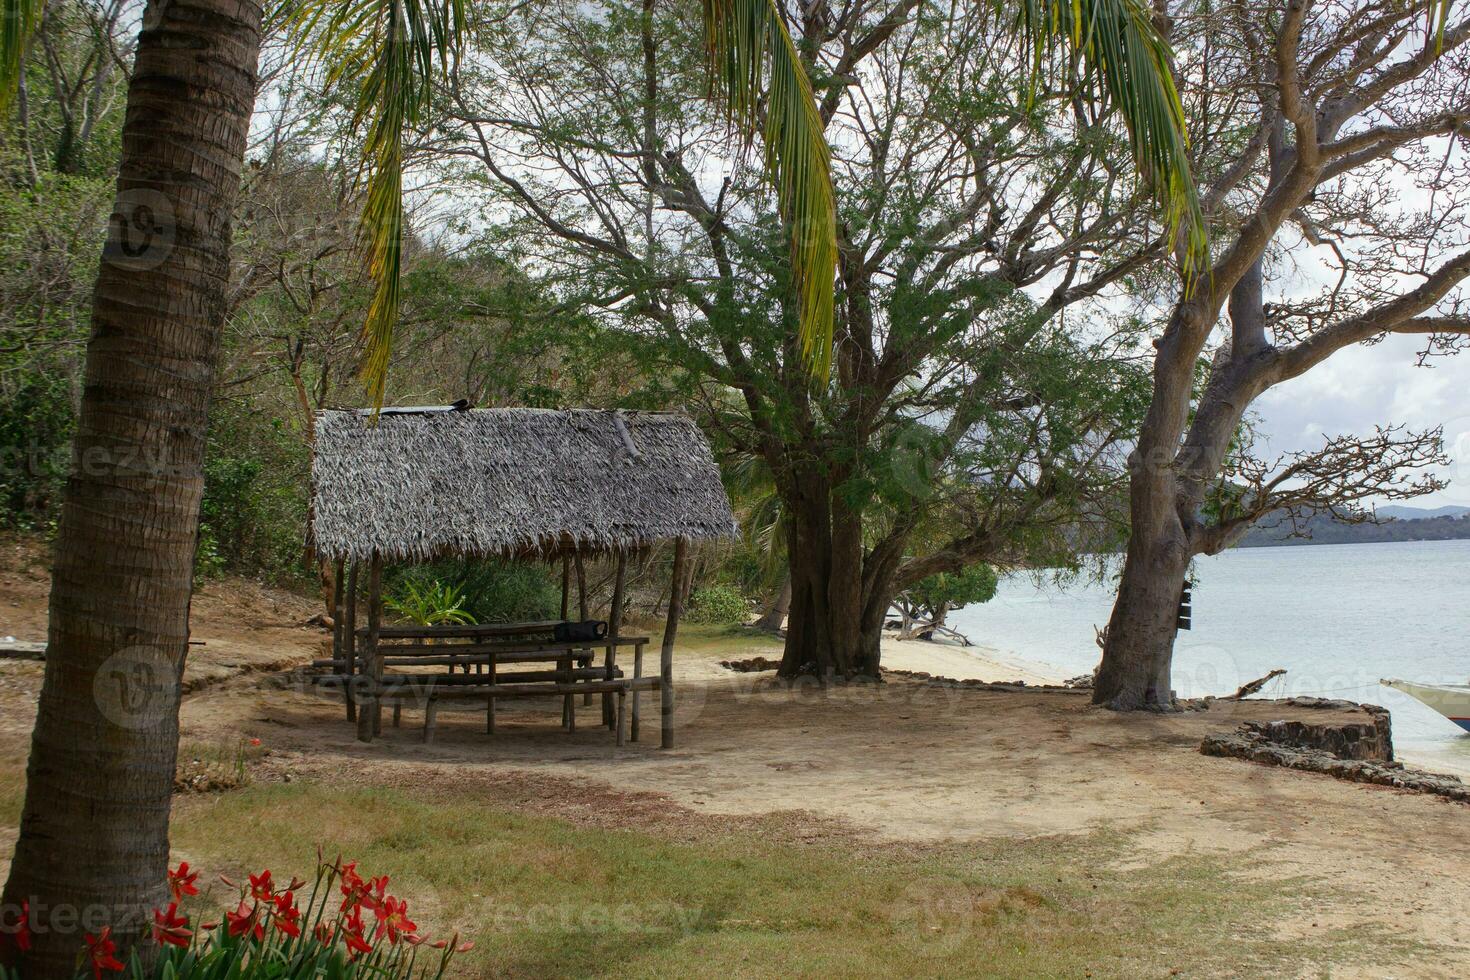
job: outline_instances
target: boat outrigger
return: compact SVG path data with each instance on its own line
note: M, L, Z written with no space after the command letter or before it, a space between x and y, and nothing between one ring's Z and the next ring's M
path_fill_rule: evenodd
M1470 733L1470 685L1430 685L1413 683L1396 679L1380 679L1381 684L1411 695L1444 716L1464 730Z

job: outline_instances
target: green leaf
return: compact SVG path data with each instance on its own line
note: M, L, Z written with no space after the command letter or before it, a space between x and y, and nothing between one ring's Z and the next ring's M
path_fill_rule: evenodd
M809 80L775 0L704 0L706 43L714 86L728 108L731 120L749 141L761 133L767 169L775 185L780 212L789 237L793 288L799 298L800 342L806 362L817 378L825 379L830 371L836 254L835 202L830 173L830 153Z
M38 23L44 0L4 0L3 10L0 10L0 68L0 117L7 113L12 99L19 86L28 42Z
M347 89L353 109L355 125L365 131L364 157L359 178L366 191L360 230L373 292L362 330L365 350L360 372L373 406L381 409L401 295L403 233L402 174L404 130L420 123L431 99L433 78L447 73L459 58L466 29L464 0L343 0L297 4L286 13L286 25L299 52L326 65L327 87Z
M1115 108L1128 127L1132 156L1163 210L1171 236L1183 231L1185 272L1188 279L1202 270L1208 261L1208 234L1191 169L1183 107L1172 76L1170 48L1153 25L1151 8L1139 0L1020 0L1015 9L1015 23L1020 36L1031 49L1032 85L1042 76L1044 57L1063 38L1081 62L1085 95L1100 109ZM997 10L1004 14L1001 0L995 0Z

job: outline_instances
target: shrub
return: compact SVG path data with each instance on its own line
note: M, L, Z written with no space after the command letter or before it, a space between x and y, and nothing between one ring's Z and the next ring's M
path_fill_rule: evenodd
M358 874L355 863L325 862L319 856L316 877L303 907L297 897L306 883L297 879L277 884L268 868L239 886L221 876L226 885L239 889L238 902L216 923L202 923L195 929L180 903L199 894L198 875L186 862L168 873L172 902L153 913L152 939L160 948L152 966L145 967L136 951L126 964L119 959L109 926L83 940L80 977L100 978L115 973L129 980L287 980L291 978L442 978L454 955L470 950L472 943L459 944L458 936L432 943L409 917L407 902L387 893L388 876L365 879ZM23 908L18 929L2 938L26 951L31 943L27 909ZM18 980L19 974L0 967L0 979Z
M687 617L691 622L721 625L736 625L745 623L749 617L748 603L738 589L727 586L712 586L694 590L690 598L690 609Z
M261 576L278 584L300 579L303 573L304 537L308 507L309 455L297 422L234 404L217 404L212 411L204 467L205 484L200 517L200 571L206 574L228 571Z
M435 579L423 582L410 577L402 580L399 591L387 597L385 603L389 610L402 621L423 626L474 624L475 618L463 608L466 599L462 587Z
M398 571L388 584L388 595L404 596L408 589L449 588L462 599L457 608L473 622L484 623L547 620L560 615L560 584L544 566L529 563L468 560L454 560L417 566Z

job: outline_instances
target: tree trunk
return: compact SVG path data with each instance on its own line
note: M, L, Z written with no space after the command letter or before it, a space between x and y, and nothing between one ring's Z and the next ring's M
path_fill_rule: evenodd
M832 505L826 480L808 477L800 484L802 492L798 499L782 501L791 515L788 525L788 551L792 591L783 659L777 675L789 679L805 675L815 676L826 682L864 677L875 678L879 675L881 631L888 598L879 600L865 581L860 520Z
M1116 710L1173 709L1171 668L1179 600L1189 561L1182 541L1135 529L1131 538L1115 606L1107 628L1102 665L1095 680L1093 702Z
M2 900L6 907L30 904L35 946L20 965L25 976L72 976L84 933L111 926L122 958L146 930L150 909L165 902L169 812L177 749L179 684L186 652L208 403L226 305L232 215L254 96L261 8L234 0L152 0L144 11L123 133L117 199L96 284L83 394L55 553L46 667L32 743L19 839Z
M1130 532L1122 580L1106 635L1103 656L1094 687L1093 703L1119 710L1172 709L1171 665L1179 591L1192 554L1181 510L1178 475L1180 442L1189 417L1195 362L1214 317L1197 303L1186 301L1177 306L1169 326L1156 345L1152 399L1129 463Z
M761 617L755 623L755 628L771 632L779 632L785 623L792 599L792 583L789 572L784 578L781 586L768 607Z

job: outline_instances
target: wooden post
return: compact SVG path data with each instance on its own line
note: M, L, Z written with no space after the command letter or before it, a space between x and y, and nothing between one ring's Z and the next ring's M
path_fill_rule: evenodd
M622 747L625 743L626 721L626 690L620 688L617 692L616 715L616 747Z
M365 701L360 707L357 720L359 741L371 742L374 735L381 732L381 703L378 695L381 682L382 667L378 649L378 634L381 618L381 557L375 553L370 561L368 596L368 631L361 659L361 673L366 677L365 692Z
M673 726L674 696L672 680L672 661L675 638L684 600L682 583L687 557L687 539L680 537L676 539L669 604L665 630L662 641L660 665L661 725L661 748L668 749L673 747Z
M639 735L641 691L635 686L632 692L632 700L631 741L638 742ZM633 676L635 682L643 676L643 670L644 645L641 641L635 644Z
M579 547L574 553L574 563L577 584L579 617L579 622L586 622L589 618L589 611L586 576L582 552ZM591 706L592 694L583 694L583 706ZM574 696L567 695L569 703Z
M606 649L604 663L606 680L613 680L616 663L617 641L620 634L625 587L626 553L619 550L617 554L613 593L609 614L608 645ZM603 694L603 706L604 722L611 728L616 723L613 714L612 693Z
M346 698L346 714L348 722L356 722L358 713L356 682L357 667L356 650L357 643L356 630L356 616L359 562L354 561L349 565L346 600L344 647Z
M332 660L340 662L345 660L344 639L343 600L345 583L343 578L344 560L337 560L335 567L331 615L333 622L332 645ZM350 721L352 716L351 695L347 687L350 682L350 671L346 664L340 664L333 670L343 676L344 702Z
M562 621L567 621L569 612L570 568L570 557L565 552L562 557L561 600L560 617Z
M380 556L374 554L370 567L369 584L369 622L368 651L372 668L373 700L373 736L379 736L382 730L383 710L381 696L383 689L383 657L380 649L379 638L383 608L381 583L382 564Z
M486 729L488 734L494 734L496 729L496 698L488 695L486 710ZM495 656L492 652L489 659L488 671L489 675L489 683L493 688L497 683L497 670Z
M587 621L589 617L588 599L585 570L582 553L579 548L574 555L579 604L579 616L581 621Z

